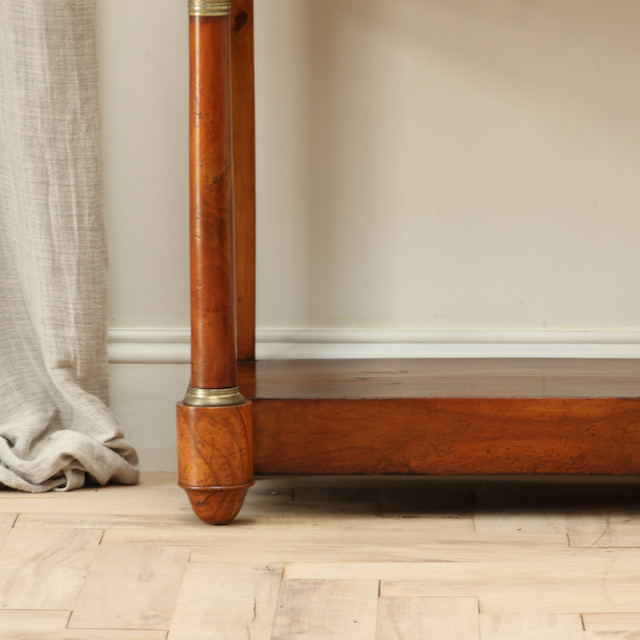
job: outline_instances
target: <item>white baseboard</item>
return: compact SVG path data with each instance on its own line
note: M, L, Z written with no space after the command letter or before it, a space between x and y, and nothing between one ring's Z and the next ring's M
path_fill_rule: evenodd
M177 471L176 403L183 398L189 381L190 367L186 364L168 364L159 363L112 363L109 368L110 374L110 407L121 426L126 438L139 454L141 469L145 471Z
M501 358L543 357L549 358L640 358L640 330L610 331L599 330L587 331L556 330L544 331L430 331L357 330L260 329L257 333L256 351L259 359L409 357L467 358L478 357ZM108 354L111 363L147 363L180 364L188 363L190 358L189 330L185 328L165 329L134 328L130 329L111 329L109 333Z

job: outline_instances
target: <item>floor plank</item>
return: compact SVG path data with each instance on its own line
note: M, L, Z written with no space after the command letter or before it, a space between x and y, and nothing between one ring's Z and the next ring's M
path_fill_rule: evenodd
M272 640L290 640L294 638L302 640L371 640L375 639L378 585L376 581L287 580L282 583Z
M574 547L637 547L640 543L640 504L625 510L602 509L598 511L583 513L570 517L568 528L570 545Z
M583 640L640 640L640 631L611 631L593 632L585 631L583 635Z
M43 610L39 611L29 610L4 610L0 612L0 640L16 640L20 633L28 633L35 636L37 633L55 630L61 630L66 628L70 615L71 611L51 611Z
M605 576L607 580L618 582L636 579L639 574L638 563L640 556L639 552L610 555L609 550L589 550L563 558L559 555L524 557L516 561L506 559L498 560L477 554L477 562L462 562L435 560L419 562L346 562L286 563L283 576L288 579L371 579L389 581L443 580L443 588L448 588L453 580L461 589L484 585L517 584L524 579L544 584L549 581L570 582L574 579L600 584Z
M30 513L20 514L14 524L15 529L42 527L50 529L56 528L91 529L150 529L154 530L175 529L192 529L194 525L193 514L160 515L109 513L102 514L96 513L79 513L75 514L50 512L51 513Z
M219 631L233 638L342 640L386 640L406 637L445 640L471 633L471 624L461 622L474 616L489 640L565 640L640 640L640 482L636 480L525 478L298 477L258 478L238 519L229 527L210 527L195 519L174 474L144 474L141 486L89 488L67 494L34 495L0 491L0 583L0 640L154 640L204 638Z
M546 535L522 536L518 539L511 536L479 537L473 534L435 533L431 535L421 519L420 526L405 524L411 520L379 519L375 522L355 528L330 527L288 528L281 530L268 530L261 534L245 532L239 529L222 532L206 546L194 547L191 561L196 562L241 560L253 562L351 562L376 560L381 562L472 561L484 556L499 562L510 556L520 558L543 555L555 551L566 553L568 549L566 536ZM113 534L104 539L112 541L122 536Z
M636 631L640 632L640 612L637 613L623 614L613 614L609 613L599 614L583 614L583 624L586 631Z
M292 530L298 530L304 535L316 536L319 527L335 533L338 540L352 535L362 539L362 530L366 527L370 540L383 539L386 535L400 536L405 543L411 537L422 547L427 548L449 540L459 540L462 544L475 539L472 520L455 517L421 518L419 527L410 523L411 518L379 518L373 513L359 513L349 510L326 512L308 509L305 514L299 511L294 514L284 507L281 514L262 515L254 520L246 520L241 517L229 528L221 530L193 523L188 527L175 527L131 526L129 520L122 526L106 530L104 540L111 543L129 543L199 545L226 545L230 551L235 547L248 546L263 538L272 539L271 546L278 546L274 538L285 536L292 537ZM545 536L536 536L536 541L544 548L551 546L568 549L567 535L554 534ZM407 556L404 550L392 550L385 544L385 555ZM531 543L532 538L522 537L523 544Z
M36 609L71 610L74 606L101 537L101 532L89 530L12 529L0 551L0 609Z
M440 640L444 639L467 640L480 640L479 629L478 603L475 598L419 597L417 598L383 598L379 599L376 640Z
M640 606L640 591L637 586L640 573L640 563L620 563L614 559L609 561L583 563L579 562L539 563L437 563L432 566L428 576L423 579L383 580L381 584L381 595L387 597L409 597L438 595L459 596L475 596L479 598L481 612L538 612L557 613L618 612L637 611Z
M28 626L15 632L15 635L6 636L7 640L166 640L167 635L166 631L160 630L136 630L114 629L105 630L95 629L68 629L42 630L31 630ZM5 637L0 630L0 639L4 640Z
M107 545L103 544L97 553L75 607L69 626L76 629L168 629L176 603L180 586L188 559L189 550L181 547L155 547L135 545Z
M147 472L141 474L141 482L138 486L108 485L103 487L89 486L70 492L51 492L32 494L15 491L0 491L0 513L41 513L100 514L111 513L116 514L149 515L167 514L173 517L184 516L191 517L192 513L184 492L176 487L177 478L175 473Z
M583 630L580 615L539 613L530 613L528 614L484 614L480 616L481 640L583 640Z
M247 565L239 563L200 563L188 565L169 633L169 640L193 640L197 638L216 637L236 640L267 639L271 637L282 574L282 565Z

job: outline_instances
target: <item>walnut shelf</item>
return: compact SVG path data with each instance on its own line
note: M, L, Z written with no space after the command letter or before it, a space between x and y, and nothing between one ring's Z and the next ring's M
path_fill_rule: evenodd
M482 358L466 359L383 358L369 359L266 360L239 364L239 379L242 391L247 397L259 399L287 399L434 398L629 398L640 397L640 359L512 359Z
M243 392L252 399L255 449L253 470L260 474L635 474L640 472L640 363L635 360L421 360L366 360L268 361L239 365L239 379Z

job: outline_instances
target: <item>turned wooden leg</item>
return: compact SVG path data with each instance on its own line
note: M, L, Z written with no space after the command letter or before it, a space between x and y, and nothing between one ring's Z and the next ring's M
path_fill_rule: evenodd
M248 402L241 405L225 407L195 407L178 404L178 415L179 484L187 493L194 511L201 520L210 524L225 524L231 521L240 510L247 490L253 483L251 406Z
M227 524L239 511L253 473L251 407L237 389L236 307L234 255L233 180L230 45L230 0L190 0L190 99L189 120L190 142L190 243L192 364L190 385L183 402L178 405L178 438L179 484L186 490L196 515L209 524Z

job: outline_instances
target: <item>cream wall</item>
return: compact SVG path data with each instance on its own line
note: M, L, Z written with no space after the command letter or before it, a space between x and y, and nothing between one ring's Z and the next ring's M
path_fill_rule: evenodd
M490 355L495 344L533 342L537 353L554 354L558 341L617 344L621 355L637 354L639 314L637 238L640 234L640 83L639 3L633 1L511 0L256 0L258 199L258 317L263 353L288 354L291 341L332 344L337 340L343 353L360 341L360 354L374 353L378 342L424 344L458 343L457 356L472 352L481 342ZM173 404L186 387L187 268L186 79L187 69L186 0L99 0L106 201L111 257L110 285L113 368L113 408L142 454L144 468L170 468L174 463Z
M259 112L261 234L260 318L263 326L440 329L576 329L636 327L640 318L637 247L640 225L640 83L636 82L640 61L640 6L637 2L488 0L483 2L430 0L268 0L259 10Z

